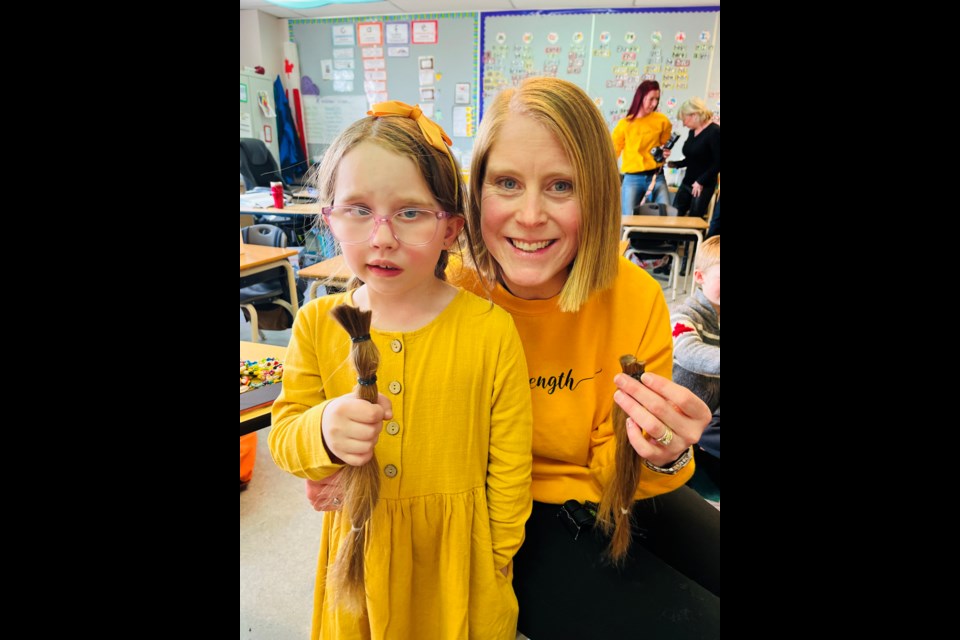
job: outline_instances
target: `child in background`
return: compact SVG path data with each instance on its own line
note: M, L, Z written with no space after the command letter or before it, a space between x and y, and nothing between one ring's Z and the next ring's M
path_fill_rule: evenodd
M695 458L698 469L704 470L719 488L720 484L720 429L719 424L720 402L720 236L716 235L703 242L696 256L694 275L695 283L701 286L670 314L673 327L674 351L673 381L688 388L704 401L713 412L713 418L695 449Z
M530 513L532 414L525 356L511 316L490 302L444 282L449 247L457 243L464 224L465 188L445 133L416 107L393 101L375 105L369 116L348 127L328 149L317 178L324 220L342 247L344 259L361 286L341 294L321 297L302 307L295 320L286 359L283 390L273 406L269 445L275 462L288 473L316 481L327 479L345 465L363 465L375 454L381 469L379 500L366 527L365 573L366 611L358 618L337 606L335 595L324 590L328 568L352 525L340 510L324 514L311 638L515 638L518 608L512 585L512 561L523 540L525 522ZM348 363L351 339L328 313L342 303L373 311L371 336L380 353L378 405L354 397L355 375Z

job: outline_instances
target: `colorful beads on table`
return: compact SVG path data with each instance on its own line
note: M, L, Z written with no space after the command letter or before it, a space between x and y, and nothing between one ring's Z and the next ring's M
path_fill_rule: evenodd
M240 380L241 392L276 383L282 381L283 369L283 363L272 357L268 357L258 361L254 360L240 360Z

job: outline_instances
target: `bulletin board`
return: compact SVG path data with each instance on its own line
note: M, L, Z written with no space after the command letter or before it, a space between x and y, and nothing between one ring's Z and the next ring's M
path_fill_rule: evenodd
M351 123L365 115L371 104L386 100L398 100L414 105L419 104L426 114L439 123L452 139L455 153L469 156L479 118L477 112L478 88L479 13L462 12L288 20L289 40L297 44L300 63L301 85L309 155L315 159L328 147L333 137Z
M720 87L719 6L668 8L494 12L481 14L481 78L480 115L501 90L517 85L529 76L553 76L568 80L583 88L599 107L610 129L625 116L637 87L645 79L655 79L661 84L660 110L672 120L676 131L685 131L676 118L678 106L688 98L701 97L719 120Z

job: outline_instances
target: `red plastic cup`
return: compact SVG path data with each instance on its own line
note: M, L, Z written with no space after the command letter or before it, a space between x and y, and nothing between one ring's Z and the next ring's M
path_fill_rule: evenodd
M280 209L284 208L284 201L283 186L282 182L270 182L272 195L274 200L274 207Z

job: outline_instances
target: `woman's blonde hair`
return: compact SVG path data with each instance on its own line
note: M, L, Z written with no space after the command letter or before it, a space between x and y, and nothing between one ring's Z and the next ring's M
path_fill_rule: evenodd
M416 121L410 118L393 116L385 117L368 116L351 124L337 137L325 153L318 172L312 181L319 192L320 207L333 205L338 169L343 156L360 143L369 140L384 148L414 161L433 195L444 211L463 217L466 198L466 190L460 170L453 156L432 146L422 133ZM449 257L448 251L443 249L435 269L435 275L442 280L446 280L445 271ZM354 277L347 288L354 288L361 283ZM315 226L320 227L322 216L317 216ZM466 244L470 244L469 231Z
M601 113L583 90L566 80L544 77L526 79L518 88L502 91L484 114L474 145L469 192L469 204L466 218L476 266L481 275L491 284L500 276L500 268L484 244L481 232L481 196L490 150L508 117L514 114L531 117L556 136L575 170L574 190L580 206L578 251L572 263L568 277L560 293L559 308L567 312L576 312L593 293L610 287L616 278L618 267L618 243L620 224L620 182L611 136Z
M698 97L694 97L683 102L678 110L678 116L681 117L688 115L696 115L701 124L709 124L713 116L713 112L709 111L706 105L702 99Z

